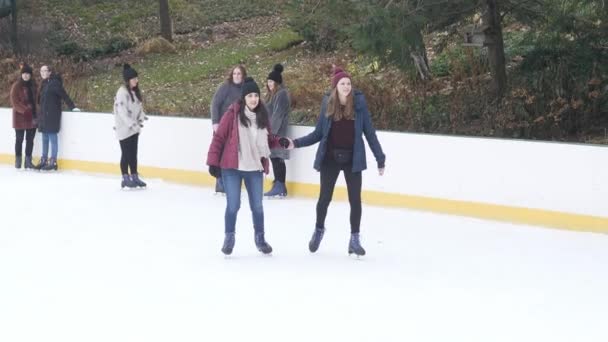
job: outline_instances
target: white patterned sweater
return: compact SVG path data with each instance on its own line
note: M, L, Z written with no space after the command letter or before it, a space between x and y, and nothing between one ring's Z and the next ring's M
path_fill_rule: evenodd
M123 140L135 134L140 133L143 123L146 118L141 101L140 102L133 92L133 100L125 86L121 86L118 90L115 98L113 111L114 115L115 123L114 129L118 140Z

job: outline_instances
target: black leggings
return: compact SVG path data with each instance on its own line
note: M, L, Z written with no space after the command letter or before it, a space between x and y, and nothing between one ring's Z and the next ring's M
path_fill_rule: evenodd
M136 134L120 141L121 153L122 151L121 157L120 166L122 174L129 174L128 170L130 167L131 174L137 174L137 165L138 143L138 138L139 134Z
M273 168L273 172L275 177L275 181L285 183L286 179L286 166L284 160L281 158L271 158L271 160Z
M15 129L16 134L15 145L15 156L22 156L22 148L24 136L26 140L26 146L25 153L27 157L31 157L33 150L34 139L36 132L36 127L31 129Z
M321 165L320 176L320 193L316 209L317 218L316 219L316 226L324 228L328 207L332 199L333 194L336 182L340 172L343 171L347 186L348 195L350 206L350 217L351 233L359 233L362 211L361 199L362 179L362 172L352 172L352 163L341 165L332 160L327 160Z

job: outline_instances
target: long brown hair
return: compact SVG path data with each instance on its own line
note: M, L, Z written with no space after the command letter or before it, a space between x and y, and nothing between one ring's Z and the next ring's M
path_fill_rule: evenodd
M235 69L239 69L241 72L243 82L246 77L247 77L247 73L245 67L242 65L238 65L236 66L231 68L227 75L226 82L231 83L229 84L234 84L233 79L233 73Z
M37 103L40 103L41 99L43 84L44 86L45 81L49 81L51 77L51 76L55 71L53 67L52 67L48 64L44 64L39 68L41 69L44 67L46 67L48 71L48 75L47 79L41 79L41 81L38 85L38 89L36 97L37 97ZM32 77L33 79L33 74Z
M270 90L269 86L268 88L268 79L266 82L266 88L267 92L265 97L264 100L268 104L271 100L282 87L282 84L280 84L277 82L275 82L275 85L273 90Z
M329 97L326 113L326 117L332 117L334 121L338 121L342 119L353 120L354 118L354 104L353 89L346 98L346 103L343 107L340 103L337 88L333 88Z

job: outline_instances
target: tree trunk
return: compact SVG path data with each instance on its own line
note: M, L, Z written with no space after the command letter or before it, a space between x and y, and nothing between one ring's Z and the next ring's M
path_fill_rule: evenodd
M161 33L162 37L171 42L172 42L172 26L169 8L168 0L160 0L160 17Z
M413 51L409 54L413 60L419 75L422 80L430 80L432 77L427 57L425 51Z
M12 0L11 3L12 6L11 11L11 41L14 54L17 54L19 49L18 42L18 35L17 14L17 9L16 0Z
M420 77L422 81L430 80L432 77L428 60L426 53L426 49L422 32L419 30L412 30L414 42L410 47L410 57L411 57Z
M487 7L483 17L484 23L489 26L488 30L486 32L490 41L488 48L488 54L489 62L493 78L494 88L495 93L498 97L502 97L506 89L507 84L506 65L504 51L504 44L503 40L501 18L497 0L486 0Z

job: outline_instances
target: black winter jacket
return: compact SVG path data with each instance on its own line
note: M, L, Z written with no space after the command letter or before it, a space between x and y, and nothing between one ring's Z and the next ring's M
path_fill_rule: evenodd
M70 110L76 108L73 102L67 94L63 86L63 82L60 76L56 74L52 74L49 79L43 81L40 88L40 111L38 119L38 130L43 133L58 133L60 129L62 109L62 101L66 103Z

